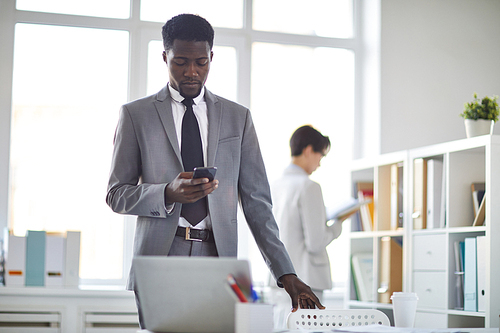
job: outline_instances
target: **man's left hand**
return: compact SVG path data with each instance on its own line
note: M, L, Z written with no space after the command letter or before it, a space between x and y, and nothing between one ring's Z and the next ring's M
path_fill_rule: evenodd
M315 309L313 308L325 309L317 297L313 292L310 287L300 280L296 275L292 274L286 274L281 277L280 280L288 294L290 295L292 303L292 312L297 311L299 305L301 309Z

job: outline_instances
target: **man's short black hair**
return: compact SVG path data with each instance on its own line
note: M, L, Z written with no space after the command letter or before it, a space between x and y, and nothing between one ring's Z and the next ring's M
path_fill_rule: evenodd
M314 152L325 153L330 147L330 141L328 136L325 136L311 126L306 124L305 126L299 127L293 134L290 140L291 156L298 156L302 154L304 148L310 145L312 146Z
M173 43L175 39L186 41L207 41L211 50L213 46L214 34L214 29L208 21L200 16L192 14L180 14L169 19L162 28L162 33L164 48L166 52L173 47Z

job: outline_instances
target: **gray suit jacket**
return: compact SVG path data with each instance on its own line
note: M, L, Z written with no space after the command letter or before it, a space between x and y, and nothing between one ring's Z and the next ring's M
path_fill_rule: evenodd
M116 131L113 156L106 200L111 209L118 213L138 216L134 243L134 255L167 255L175 235L182 204L176 204L174 209L169 215L164 209L164 192L166 185L176 177L183 169L180 152L173 120L169 90L167 86L156 94L134 101L122 106ZM207 157L208 165L217 167L218 188L208 196L208 205L218 254L222 257L237 257L237 206L240 202L248 224L267 265L275 278L295 272L288 254L279 238L277 225L273 216L269 186L255 130L249 110L240 105L215 95L205 89L205 97L208 112L208 140ZM128 288L132 290L134 280L132 271L129 277Z

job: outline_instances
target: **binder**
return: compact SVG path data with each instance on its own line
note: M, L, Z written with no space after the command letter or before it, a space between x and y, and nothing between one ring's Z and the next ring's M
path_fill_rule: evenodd
M62 235L52 234L47 234L46 239L46 248L45 285L48 287L63 287L63 278L64 266L65 254L64 247L65 239Z
M426 198L427 190L427 165L426 160L422 158L414 159L414 189L413 208L414 210L412 215L413 221L413 226L415 230L424 229L426 228L426 223L427 211L426 206L427 202Z
M469 237L465 239L464 262L464 311L471 311L475 312L478 310L477 291L477 256L476 258L477 248L476 237Z
M429 229L435 228L439 228L441 225L440 219L441 219L442 196L442 192L443 164L441 160L435 159L428 159L427 162L427 207L426 228Z
M370 302L374 301L373 296L372 290L373 280L373 253L360 253L358 254L354 254L351 259L354 282L358 296L358 300Z
M26 275L25 286L45 286L45 257L46 235L46 231L40 231L28 230L26 237Z
M5 280L6 286L11 287L25 287L26 269L26 238L24 237L15 236L11 234L5 236L8 240L8 244L6 244L7 251L5 255Z
M464 294L464 282L463 259L463 242L459 241L455 241L454 244L455 266L455 272L454 272L456 279L455 291L456 293L456 304L455 309L459 310L463 310Z
M393 238L387 236L381 238L380 251L380 270L378 294L378 301L381 303L392 303L390 298L393 292L402 292L402 267L403 261L402 250L402 246Z
M396 230L403 227L403 220L402 216L403 212L403 167L397 164L393 164L391 167L391 178L390 201L390 224L391 230Z
M65 257L63 279L65 287L78 287L79 283L79 273L80 257L80 253L81 231L66 231Z
M486 283L486 265L487 267L486 258L487 247L486 244L486 236L476 236L477 260L477 291L478 307L478 311L485 311L486 305L486 289L485 291Z

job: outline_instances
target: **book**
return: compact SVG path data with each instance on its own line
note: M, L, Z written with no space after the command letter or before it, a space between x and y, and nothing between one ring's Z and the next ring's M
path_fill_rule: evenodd
M483 182L477 182L471 184L472 201L473 205L474 218L476 217L479 211L479 208L485 193L485 183Z
M374 226L374 200L373 183L369 182L357 182L357 192L358 200L364 202L362 201L370 202L360 206L360 214L362 227L364 231L373 231L374 229L373 224Z
M426 200L427 198L426 206L427 210L426 225L427 229L437 228L441 227L441 210L444 205L442 202L444 196L442 196L443 174L443 164L441 160L437 159L429 159L427 162L427 189Z
M46 235L45 231L28 230L26 236L26 273L25 286L45 286L45 257Z
M414 187L413 208L413 212L412 216L413 220L413 227L415 230L424 229L426 228L426 223L427 211L426 207L427 201L426 197L427 193L427 161L422 158L418 158L414 160Z
M393 292L402 292L402 267L403 263L402 248L401 244L394 238L386 236L381 238L380 243L380 265L378 294L378 302L383 303L392 303L390 298Z
M403 227L403 165L393 164L391 167L390 207L390 226L391 230L396 230Z
M443 164L442 169L443 169L441 189L441 202L440 213L439 224L439 228L444 228L446 224L446 196L447 198L446 191L446 163L446 159L443 159Z
M485 291L486 283L486 270L487 266L486 257L487 248L486 241L486 236L477 236L476 239L477 277L477 301L478 307L477 311L485 311L486 307L486 289Z
M353 279L357 295L359 301L365 301L370 302L374 301L372 289L373 281L373 253L359 253L352 255L351 259L353 275Z
M486 205L485 200L486 202L486 197L483 197L481 201L481 205L480 205L476 216L475 217L472 225L475 226L480 226L484 225L485 219L485 215Z
M463 246L464 242L460 241L455 241L454 244L455 271L454 273L456 278L455 288L456 296L456 302L455 309L459 310L463 310L464 285L463 258Z
M79 283L79 277L80 255L81 231L66 231L65 254L65 258L63 278L65 288L66 287L78 287Z
M476 312L478 308L477 297L477 250L476 237L466 237L464 243L465 241L464 256L464 311L471 311Z
M351 198L332 208L327 208L327 220L338 220L342 221L351 215L357 212L363 205L371 203L372 199L370 198L363 200Z
M24 237L16 236L12 234L9 234L4 237L7 239L5 246L7 250L5 254L5 282L6 286L11 287L25 287L26 269L26 238Z
M65 258L65 249L64 251L65 237L60 234L54 234L48 233L46 236L46 242L45 255L46 259L45 272L45 287L62 287L63 285L64 262Z

